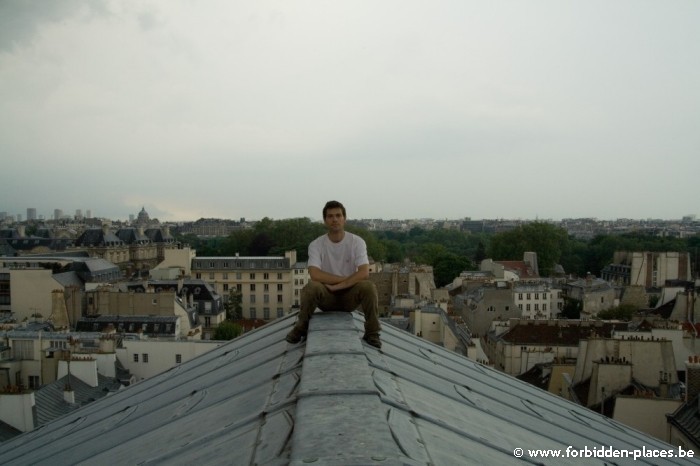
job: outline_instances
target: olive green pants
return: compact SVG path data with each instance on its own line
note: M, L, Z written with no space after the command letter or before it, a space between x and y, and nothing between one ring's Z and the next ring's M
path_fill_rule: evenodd
M368 280L362 280L351 287L340 291L332 292L322 283L315 281L311 281L304 286L301 293L301 304L297 322L294 326L306 332L310 319L317 308L326 311L344 311L349 312L361 307L365 317L365 335L379 334L380 324L378 318L378 301L376 285Z

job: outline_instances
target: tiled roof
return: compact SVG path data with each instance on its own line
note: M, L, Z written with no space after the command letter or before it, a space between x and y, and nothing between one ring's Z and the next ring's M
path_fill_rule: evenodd
M146 235L141 233L138 229L134 228L123 228L118 230L115 234L120 240L127 244L145 244L150 242L150 239Z
M698 396L680 406L674 413L667 415L669 422L679 429L687 437L694 442L696 447L700 447L700 415L699 398Z
M163 230L159 228L150 228L145 230L145 234L152 242L157 243L170 243L175 241L174 237L170 233Z
M21 434L22 432L11 426L1 421L0 422L0 443L15 437Z
M382 351L362 343L363 319L359 313L326 313L313 316L307 341L292 346L283 339L295 321L295 315L282 318L170 370L75 411L37 430L7 441L0 452L0 464L157 464L376 465L551 464L582 464L580 460L514 458L514 448L558 449L609 446L615 449L671 449L669 445L570 402L385 324L382 331ZM645 464L683 464L679 459L653 458ZM615 464L644 464L646 459L615 458ZM603 459L586 463L604 464Z
M594 334L599 337L611 337L613 330L622 331L628 330L629 323L595 323L580 321L558 321L532 320L530 321L521 321L499 337L503 340L513 344L525 344L577 346L579 340L589 338ZM567 322L565 325L560 322Z
M77 377L69 374L35 391L36 415L36 425L41 426L53 420L77 409L81 406L95 401L105 396L111 392L118 390L120 386L119 382L114 379L98 374L98 387L92 387L81 380ZM64 400L64 388L68 382L74 393L75 399L74 404L69 403Z
M84 231L75 241L76 246L93 247L103 247L107 245L113 246L125 244L115 234L109 231L105 234L102 228L91 228Z
M539 276L529 264L523 261L493 261L496 263L503 265L507 269L516 272L521 279L530 279L539 278Z

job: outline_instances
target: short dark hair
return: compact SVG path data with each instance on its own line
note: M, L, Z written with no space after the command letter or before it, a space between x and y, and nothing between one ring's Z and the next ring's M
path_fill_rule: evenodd
M326 217L326 213L328 209L340 208L342 210L343 216L344 218L348 218L346 216L346 210L342 203L339 202L334 200L331 200L326 203L323 209L323 216L324 220Z

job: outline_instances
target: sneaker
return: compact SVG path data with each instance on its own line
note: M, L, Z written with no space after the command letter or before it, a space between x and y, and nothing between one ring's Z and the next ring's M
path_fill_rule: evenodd
M306 337L307 332L304 330L300 329L295 326L292 329L287 335L286 337L286 341L293 344L299 343L302 339L302 338Z
M381 342L378 334L374 333L376 334L366 334L363 336L363 340L373 347L380 349L381 347Z

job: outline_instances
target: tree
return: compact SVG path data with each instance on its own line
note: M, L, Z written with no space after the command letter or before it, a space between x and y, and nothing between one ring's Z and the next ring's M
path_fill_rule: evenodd
M486 252L486 248L483 242L484 241L479 240L474 257L474 261L476 264L480 264L483 260L487 258Z
M228 320L225 320L218 325L214 331L213 340L231 340L237 337L243 333L243 327L240 325L235 323Z
M224 307L226 311L226 316L227 320L238 320L242 318L242 304L241 306L242 298L241 294L236 288L230 290L225 302L224 303Z
M569 319L580 319L580 315L582 308L582 302L579 300L571 298L565 298L563 308L561 314L562 318Z
M615 320L630 321L634 315L639 309L635 306L628 304L624 304L617 307L601 311L597 313L597 318L604 320Z
M544 222L533 222L503 233L496 234L491 238L490 247L490 257L496 260L517 260L522 259L524 252L536 251L540 275L547 277L553 273L555 265L559 263L562 253L569 249L569 238L567 232L563 229Z
M436 259L433 264L433 271L436 287L442 287L453 282L454 279L460 275L460 273L473 267L471 262L465 257L450 253L445 253Z

